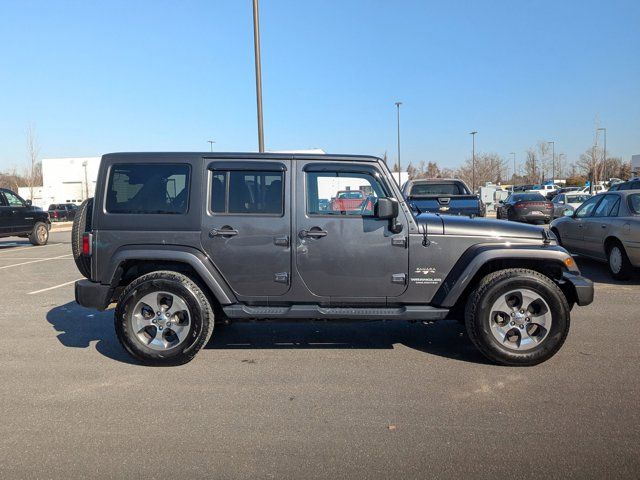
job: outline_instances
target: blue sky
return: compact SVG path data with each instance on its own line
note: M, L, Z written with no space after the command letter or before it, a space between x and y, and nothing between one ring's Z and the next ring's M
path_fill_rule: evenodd
M395 101L402 100L402 162L434 161L453 168L471 154L470 130L477 130L477 150L505 155L514 150L522 161L526 149L542 139L556 141L556 150L574 160L592 143L596 121L608 129L609 152L628 159L640 149L640 1L331 1L261 0L265 140L269 150L320 147L331 153L357 153L396 156ZM95 155L113 151L168 150L208 150L207 139L216 140L215 149L225 151L257 151L251 0L54 2L0 0L0 170L26 163L25 130L30 121L37 127L42 157Z

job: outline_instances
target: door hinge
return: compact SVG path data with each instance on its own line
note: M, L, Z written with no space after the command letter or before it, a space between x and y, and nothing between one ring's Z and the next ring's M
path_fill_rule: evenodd
M392 237L392 246L399 246L405 248L407 247L407 237L405 236L396 236Z
M289 235L284 235L286 236L282 236L274 237L274 245L279 246L288 247L289 245Z
M403 273L399 273L397 274L392 274L392 283L406 285L407 274Z
M286 272L280 272L274 274L274 280L277 284L278 283L288 284L289 280L289 274Z

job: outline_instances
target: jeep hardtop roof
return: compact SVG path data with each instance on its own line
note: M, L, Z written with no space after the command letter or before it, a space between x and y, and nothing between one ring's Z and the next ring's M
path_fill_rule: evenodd
M201 156L208 159L242 160L249 159L274 160L319 160L332 162L341 161L377 162L382 160L376 156L341 154L309 154L287 153L274 153L268 152L264 153L252 152L120 152L118 153L110 153L103 155L104 159L111 160L114 158L121 160L131 159L132 160L151 157L158 158L184 157L193 156Z

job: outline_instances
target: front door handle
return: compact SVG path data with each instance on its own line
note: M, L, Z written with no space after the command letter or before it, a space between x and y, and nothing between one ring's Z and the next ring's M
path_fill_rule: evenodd
M604 229L608 227L608 225L604 224L602 224L601 227L602 228Z
M224 226L218 229L214 228L215 229L210 230L209 235L211 238L218 236L225 237L229 237L238 235L238 230L234 229L231 227L227 225Z
M302 238L307 238L309 237L314 238L318 238L327 236L327 231L322 230L318 227L313 227L312 229L308 230L304 229L299 232L299 237Z

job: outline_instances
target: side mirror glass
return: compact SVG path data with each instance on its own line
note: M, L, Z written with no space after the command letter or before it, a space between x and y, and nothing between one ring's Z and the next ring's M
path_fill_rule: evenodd
M397 200L392 198L383 198L378 199L375 206L374 215L375 218L386 220L391 220L397 218L399 213L399 204Z
M563 215L567 217L573 217L574 213L574 211L569 209L565 209L567 210L564 210Z

